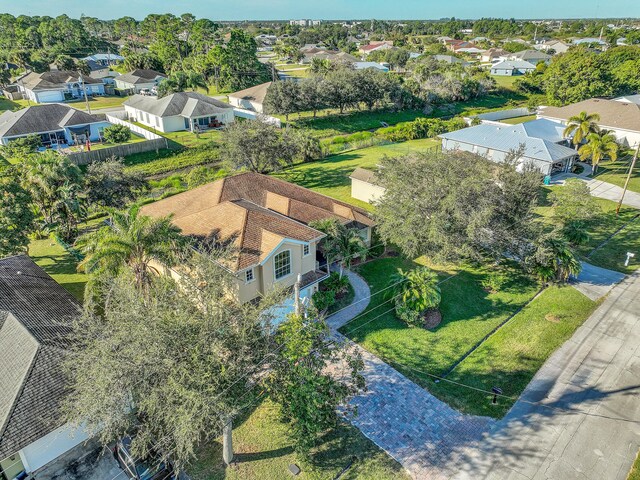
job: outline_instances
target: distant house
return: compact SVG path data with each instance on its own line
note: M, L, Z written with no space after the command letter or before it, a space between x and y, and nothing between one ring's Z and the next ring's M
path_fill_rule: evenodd
M384 72L388 72L390 71L389 67L385 64L374 62L369 62L364 61L360 62L356 62L352 65L356 70L360 70L371 69L380 71Z
M526 164L530 164L538 168L543 175L548 175L569 171L577 157L577 151L555 141L565 142L562 138L558 138L557 131L545 127L529 128L521 124L515 125L487 123L440 135L443 151L462 150L483 156L492 161L499 163L504 162L510 153L523 150L517 161L520 169ZM550 134L550 138L542 138L533 135L545 136Z
M64 422L61 410L62 401L66 392L67 380L62 363L70 346L69 341L72 318L79 313L81 306L70 294L50 277L27 256L21 255L0 259L0 357L0 477L11 479L19 477L22 472L29 474L35 472L89 438L83 428L74 428Z
M268 90L272 83L271 82L261 84L228 95L229 103L233 106L244 109L254 111L258 113L263 113L263 104Z
M358 50L358 52L366 56L375 51L388 50L393 48L393 41L373 41L366 45L361 45Z
M23 97L37 103L54 103L83 97L85 92L89 96L100 95L104 95L105 91L103 82L88 76L82 76L80 72L70 71L48 71L40 74L32 72L18 78L16 82Z
M511 60L498 62L492 65L490 71L492 75L505 76L523 75L523 74L534 71L536 70L536 66L531 63L525 61Z
M115 80L115 85L117 89L123 91L127 94L137 94L144 90L149 90L158 85L167 76L154 70L144 69L138 69L128 73L118 76Z
M447 40L445 42L446 48L455 53L461 53L476 54L483 53L484 49L481 48L471 42L460 40Z
M535 65L542 62L545 63L550 63L552 56L540 51L534 50L525 50L512 54L508 55L508 60L515 61L525 61Z
M615 98L614 100L619 102L628 103L632 103L638 105L640 105L640 94L635 94L637 95L629 95L621 97Z
M498 48L490 48L481 54L480 60L485 63L492 63L506 60L510 55L510 53L502 49Z
M211 128L219 128L234 121L233 106L202 94L194 92L181 92L172 94L162 98L151 96L135 95L126 100L123 104L129 119L133 120L166 133L184 130L194 132L202 131Z
M601 47L607 47L608 43L599 38L587 37L589 38L581 38L573 39L572 43L575 45L597 45Z
M125 59L123 56L111 53L98 53L82 58L82 60L89 62L94 62L99 65L106 66L106 67L121 64Z
M564 53L568 51L571 46L568 44L559 40L550 40L534 45L534 49L545 51L545 52L552 51L556 54Z
M440 54L436 55L432 55L432 58L436 60L441 62L445 62L450 64L454 64L455 63L465 65L463 66L469 65L469 62L459 58L452 55L443 55Z
M371 242L371 229L375 224L364 210L268 175L253 173L241 173L144 206L141 211L145 215L157 218L172 214L172 221L184 234L204 242L213 236L222 241L229 240L235 248L235 255L225 266L237 277L233 295L242 303L251 301L280 287L292 287L300 275L302 284L301 297L309 299L318 288L318 283L327 278L326 262L317 247L326 235L308 225L312 222L327 219L336 219L342 224L358 229L367 243Z
M622 144L631 147L637 146L640 142L640 105L635 102L599 99L591 99L561 107L544 107L539 110L538 117L566 123L572 117L584 112L591 114L597 113L601 118L597 123L602 129L610 130Z
M71 145L78 143L82 144L88 140L95 141L100 140L103 131L110 123L64 104L48 104L28 107L17 111L6 111L0 115L0 144L6 145L13 140L31 135L38 135L41 139L43 146L47 147L66 144Z
M368 203L372 203L382 197L385 193L385 189L377 184L376 173L370 170L358 167L350 176L351 182L351 196L356 199Z

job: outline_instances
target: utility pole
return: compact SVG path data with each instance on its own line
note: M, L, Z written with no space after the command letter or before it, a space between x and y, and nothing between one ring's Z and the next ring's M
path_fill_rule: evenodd
M298 274L296 282L294 285L294 310L296 315L299 316L303 313L302 312L300 298L300 297L301 274Z
M616 215L619 215L620 210L632 175L638 156L640 152L640 141L637 147L626 179L621 197L616 208Z
M91 114L91 111L89 103L88 98L86 91L84 80L82 74L81 72L79 78L83 92L86 105L88 114Z

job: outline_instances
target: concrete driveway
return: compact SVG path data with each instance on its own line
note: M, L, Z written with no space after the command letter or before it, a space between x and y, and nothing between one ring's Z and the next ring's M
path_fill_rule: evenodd
M596 178L589 178L584 175L578 175L569 173L565 173L553 177L552 184L561 185L569 178L576 178L586 182L593 196L617 202L620 200L624 188L607 182L601 181ZM640 209L640 193L627 190L623 202L624 205Z
M112 453L108 450L104 449L95 442L90 442L87 444L81 444L60 457L37 472L34 476L36 480L127 480L128 476L125 473L118 465Z
M568 342L556 351L539 371L516 404L505 418L496 424L481 443L466 451L466 463L453 478L529 480L546 479L624 480L640 447L640 273L636 273L615 286L603 303Z
M624 279L625 275L621 273L592 265L586 262L581 262L582 269L577 278L573 278L569 281L575 288L592 300L596 301L608 294L615 285Z

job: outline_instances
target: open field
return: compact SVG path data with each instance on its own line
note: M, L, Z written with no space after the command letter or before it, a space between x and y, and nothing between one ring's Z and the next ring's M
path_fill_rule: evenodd
M625 183L631 164L632 158L630 154L614 162L604 162L600 163L596 176L595 176L598 180L610 183L623 187ZM640 160L637 161L628 186L628 190L640 193Z

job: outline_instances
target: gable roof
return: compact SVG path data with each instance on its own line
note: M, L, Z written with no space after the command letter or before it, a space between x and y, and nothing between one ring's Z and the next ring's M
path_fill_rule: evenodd
M68 344L68 336L71 331L71 320L79 311L80 306L74 298L50 277L27 256L21 255L0 259L0 458L5 458L61 426L58 409L65 391L66 380L60 364Z
M49 72L39 73L31 72L21 77L18 82L23 87L30 90L37 90L58 89L64 86L68 83L72 83L79 82L80 72L74 71L47 71ZM101 81L86 75L82 77L85 84L101 84Z
M522 124L514 125L503 124L499 125L490 124L479 125L443 134L439 136L450 141L479 146L485 148L506 152L519 150L520 146L524 147L523 156L546 162L554 162L577 155L575 150L559 145L548 139L532 137Z
M172 214L174 224L181 228L184 234L203 239L214 235L223 240L232 239L239 252L231 269L240 270L258 264L284 238L306 242L323 237L322 233L308 226L312 221L334 218L345 224L355 222L369 226L375 225L365 210L270 176L247 172L219 180L145 206L140 210L142 214L158 218Z
M376 186L377 180L376 172L361 167L357 167L350 176L351 179L355 179L363 182L372 184Z
M571 117L578 115L582 112L596 113L601 117L597 124L606 128L619 128L636 132L640 132L640 105L630 102L623 102L614 100L596 99L590 99L584 101L572 104L562 107L544 107L539 115L540 117L557 119L565 121Z
M166 75L151 69L136 69L136 70L119 76L117 79L120 82L136 85L136 84L149 83L153 82L157 77L161 77L166 78Z
M252 101L261 104L263 103L266 96L268 90L272 83L273 82L267 82L262 84L251 87L228 95L230 97Z
M232 106L208 96L195 92L179 92L160 98L151 96L135 95L125 101L124 105L161 117L177 116L178 115L189 118L209 115L213 115L231 110Z
M536 67L531 63L526 61L512 60L502 61L495 64L491 66L491 69L503 69L508 70L529 69L535 69Z
M95 123L100 121L97 117L63 104L45 104L28 107L14 112L6 111L0 115L0 137L24 136L25 135L49 132L62 130L66 127Z
M124 61L124 57L120 55L111 53L97 53L83 58L82 60L89 61L106 61L117 62Z
M528 49L530 50L525 50L512 54L510 58L514 59L527 61L532 60L551 60L552 56L540 51L536 50L532 50Z

